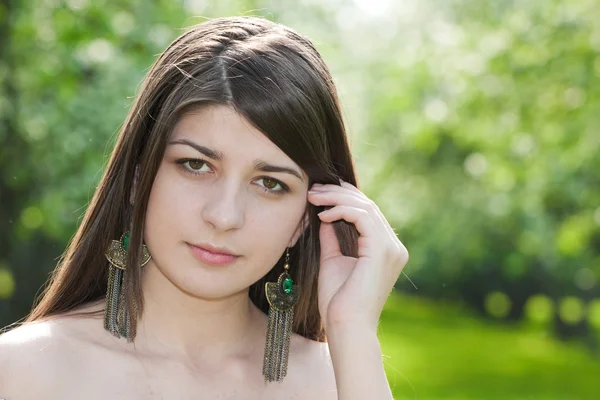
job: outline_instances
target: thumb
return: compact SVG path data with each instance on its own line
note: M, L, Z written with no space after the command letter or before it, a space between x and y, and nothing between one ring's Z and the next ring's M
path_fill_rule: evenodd
M332 223L326 222L321 222L320 227L319 233L320 247L320 261L322 262L327 259L333 257L337 256L342 255L337 237Z

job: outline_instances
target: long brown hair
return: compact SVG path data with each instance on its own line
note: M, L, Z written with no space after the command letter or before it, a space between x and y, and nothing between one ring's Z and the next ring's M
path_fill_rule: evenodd
M258 17L232 17L213 19L194 26L172 42L152 66L121 129L106 169L79 227L69 243L39 300L27 318L27 322L67 312L85 303L101 299L106 294L108 265L104 253L111 240L118 239L125 230L131 230L128 265L139 266L146 209L151 188L165 150L167 140L177 119L190 108L213 104L229 105L242 115L301 167L309 177L309 186L315 182L339 184L339 178L357 186L356 176L335 88L328 69L316 49L308 39L286 27ZM324 209L307 202L308 224L294 247L290 249L291 276L301 289L300 298L295 310L294 332L313 340L326 341L317 304L317 282L319 267L319 219L316 214ZM126 268L125 279L126 306L130 313L133 338L137 320L143 309L140 280L141 268ZM358 233L353 224L338 220L334 225L343 255L356 257ZM283 256L268 274L250 287L249 294L253 302L266 313L268 308L264 292L265 281L274 281L283 270ZM133 207L129 200L137 166L139 170ZM134 314L134 303L139 309Z

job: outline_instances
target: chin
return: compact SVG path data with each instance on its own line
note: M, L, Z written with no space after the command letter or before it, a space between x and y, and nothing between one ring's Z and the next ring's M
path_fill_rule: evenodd
M188 267L186 272L181 269L168 275L171 282L181 291L191 296L204 299L216 300L231 296L247 289L251 284L246 285L238 280L242 277L237 270L235 273L222 273L225 271L217 271L196 267Z

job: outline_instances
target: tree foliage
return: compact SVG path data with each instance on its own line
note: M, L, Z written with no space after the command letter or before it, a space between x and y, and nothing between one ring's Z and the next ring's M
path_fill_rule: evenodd
M23 316L73 233L92 194L139 83L157 54L186 27L207 17L238 14L261 15L286 24L311 37L331 67L347 117L363 191L376 201L408 248L412 258L405 271L418 289L403 277L397 287L425 296L462 299L483 311L487 293L502 291L513 302L508 315L519 319L526 301L534 293L545 293L555 299L571 294L587 301L599 296L600 256L600 131L596 122L600 107L600 8L594 0L516 2L483 0L376 2L304 2L293 9L277 2L225 1L211 7L198 1L168 2L58 0L0 1L0 271L0 326Z

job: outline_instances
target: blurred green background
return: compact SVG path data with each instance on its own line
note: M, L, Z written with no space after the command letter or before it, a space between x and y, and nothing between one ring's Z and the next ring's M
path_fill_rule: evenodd
M600 3L596 0L545 1L471 0L305 0L299 1L219 0L155 1L111 0L0 0L0 327L23 318L78 225L141 80L156 56L187 27L211 17L234 15L259 15L287 25L311 38L332 70L346 117L362 190L377 202L412 256L382 316L380 334L388 375L396 399L600 399L600 31Z

